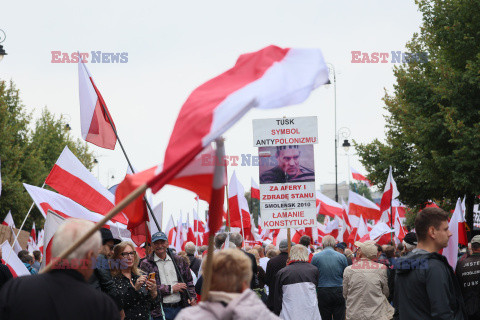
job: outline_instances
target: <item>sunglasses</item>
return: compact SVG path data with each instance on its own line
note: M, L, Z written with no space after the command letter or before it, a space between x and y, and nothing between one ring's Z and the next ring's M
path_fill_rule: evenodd
M130 252L124 252L120 254L125 258L129 256L130 255L134 257L136 254L136 252L134 251Z

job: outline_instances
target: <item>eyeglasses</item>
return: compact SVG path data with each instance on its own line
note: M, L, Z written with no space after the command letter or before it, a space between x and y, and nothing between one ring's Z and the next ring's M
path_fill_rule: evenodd
M122 256L126 258L127 257L130 255L134 257L136 254L136 252L134 251L130 252L125 252L121 253Z

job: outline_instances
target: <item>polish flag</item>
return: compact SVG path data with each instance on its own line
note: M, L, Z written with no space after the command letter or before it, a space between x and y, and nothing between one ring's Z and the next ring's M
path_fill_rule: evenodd
M393 178L392 172L392 168L390 165L389 173L385 186L383 195L382 195L380 207L380 212L383 212L391 208L392 202L392 200L398 198L399 194L396 184Z
M174 222L173 217L171 214L169 219L167 225L165 229L165 233L168 239L169 246L171 247L175 247L176 232L176 228Z
M42 261L42 267L48 264L52 260L51 249L52 241L55 233L59 227L65 220L69 218L69 216L57 214L57 213L51 210L47 210L47 215L44 226L45 234L43 250L43 255L44 259Z
M328 222L326 226L325 233L330 235L334 237L335 238L337 238L339 234L339 221L338 217L335 217L335 218Z
M385 235L389 235L388 239L387 242L390 241L391 236L390 235L390 234L394 232L395 230L390 228L386 223L382 222L378 222L370 231L359 240L360 242L364 242L368 240L372 240L380 244L381 245L387 243L380 243L379 240Z
M449 263L452 268L456 267L458 256L458 245L460 244L467 245L467 240L465 226L465 222L462 211L461 199L458 198L454 212L450 220L449 225L449 229L452 235L449 239L447 247L443 249L442 255L446 257Z
M331 217L334 218L335 216L342 217L343 215L344 210L342 206L340 204L329 198L320 192L318 190L316 193L317 207L319 207L318 212L318 214L326 215Z
M357 220L357 223L350 234L348 240L348 242L353 244L356 241L360 239L369 233L369 231L365 221L361 215Z
M396 213L395 217L395 221L394 226L396 238L397 237L401 243L403 240L407 232L405 228L402 223L398 210L398 207L395 207L395 213Z
M154 170L154 177L147 180L141 179L138 185L124 181L118 186L116 201L119 202L139 186L146 182L154 194L177 176L206 146L219 137L233 125L252 108L271 109L300 103L307 99L313 89L328 82L328 70L320 50L314 49L284 49L274 46L269 46L259 51L242 55L233 68L205 83L193 91L181 109L176 122L166 150L163 165L159 171ZM138 212L126 211L130 223L134 224L144 220L143 216L138 219ZM219 215L222 209L217 205ZM201 200L210 201L210 198Z
M381 216L381 213L378 206L374 203L366 198L352 191L349 191L349 216L355 216L359 217L362 216L369 220L379 220Z
M177 225L176 232L177 230L175 241L175 248L177 252L178 252L182 251L182 247L184 242L184 238L183 233L184 233L183 229L182 214L180 211L180 215L178 220L177 221Z
M102 215L88 210L72 200L64 196L51 191L23 183L23 185L35 203L37 207L44 217L46 218L48 209L65 218L76 218L88 220L96 223L105 217ZM116 225L112 222L108 221L106 225Z
M37 246L39 251L43 252L44 240L44 229L43 229L38 232L38 237Z
M187 238L187 242L193 242L195 245L195 234L193 228L195 227L192 225L190 225L190 222L189 215L187 215L187 232L186 236Z
M46 179L45 183L63 195L73 200L91 211L99 213L103 215L107 214L114 206L115 196L103 186L66 146ZM121 212L112 219L126 225L128 221Z
M4 225L9 226L13 228L16 228L15 225L12 214L11 215L11 211L9 211L4 220L2 223Z
M81 120L81 126L82 138L87 141L100 147L114 150L116 143L115 127L113 120L101 95L94 82L92 77L84 63L79 59L78 67L79 81L80 114Z
M257 184L253 178L251 178L251 197L252 199L256 199L260 200L260 192L258 184Z
M350 228L349 224L348 216L345 211L343 213L343 219L339 220L339 233L337 237L337 239L339 242L343 242L347 243L351 230L351 226Z
M238 180L236 176L236 172L234 171L230 180L229 187L228 200L230 215L230 219L231 227L239 227L243 229L241 234L245 233L245 229L251 228L250 215L248 203L244 195L244 188Z
M196 246L199 246L203 244L203 235L205 232L205 227L204 223L200 219L195 209L193 211L193 220L194 228L193 232L194 232L195 241L194 242Z
M373 186L372 185L371 181L352 167L350 167L352 175L352 178L355 180L366 182L364 183L369 187Z
M38 249L36 243L36 236L35 223L33 222L32 230L31 231L28 241L27 246L27 250L31 253L36 250Z
M6 239L1 245L2 255L3 253L3 258L1 262L8 267L14 278L19 276L23 276L30 275L30 273L26 267L18 257L17 255L12 252L12 248ZM6 261L3 259L8 259Z

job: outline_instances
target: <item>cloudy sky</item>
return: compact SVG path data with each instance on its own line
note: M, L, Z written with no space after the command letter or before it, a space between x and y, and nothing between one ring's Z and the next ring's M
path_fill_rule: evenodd
M68 1L9 1L2 4L0 12L0 28L8 35L3 44L8 55L0 64L0 80L13 79L20 90L25 105L38 116L45 105L57 115L62 114L69 120L73 135L80 138L80 127L77 64L52 63L52 50L69 53L97 51L128 54L128 63L91 63L87 65L106 102L128 154L137 170L143 170L161 162L178 112L191 91L204 82L233 66L239 54L258 50L270 44L286 47L312 47L321 49L326 60L334 65L337 73L337 128L348 127L351 133L349 138L361 143L384 138L383 90L391 91L394 81L392 69L395 64L389 63L352 63L352 51L377 52L405 51L405 45L419 29L421 17L413 0L338 0L334 1L316 0L257 0L231 1L225 0L141 1ZM315 147L316 184L333 183L335 179L334 162L334 86L317 88L304 104L276 110L253 110L226 133L226 151L227 155L258 154L252 143L252 119L288 116L318 116L319 142ZM117 143L117 150L111 151L91 146L101 163L91 171L106 187L122 181L126 168L126 162ZM164 200L166 213L177 215L179 211L190 212L195 205L193 193L167 186L155 196L154 203ZM250 186L250 176L258 180L258 167L229 167L229 176L235 171L247 190ZM347 180L349 173L346 153L339 148L339 181ZM350 150L350 164L364 173L354 150Z

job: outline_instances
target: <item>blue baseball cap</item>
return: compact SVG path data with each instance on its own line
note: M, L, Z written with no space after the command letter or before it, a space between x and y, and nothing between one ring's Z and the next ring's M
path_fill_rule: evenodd
M166 235L164 235L166 234L162 232L158 232L152 235L152 243L157 241L159 240L163 240L168 241L168 239Z

